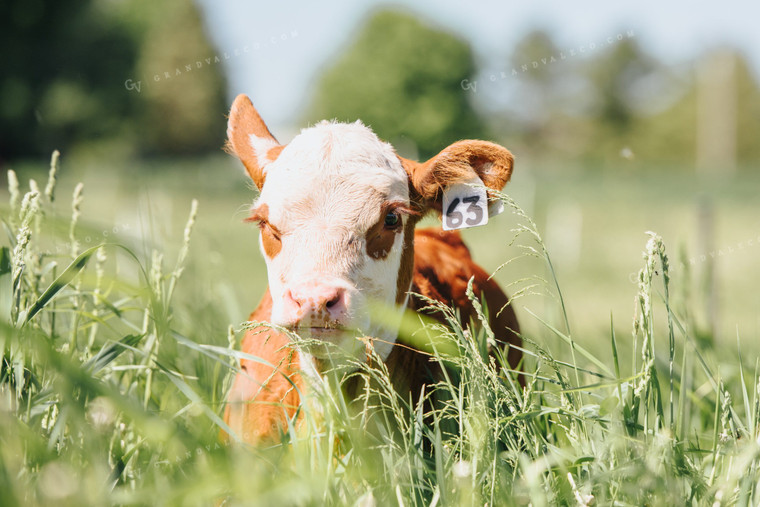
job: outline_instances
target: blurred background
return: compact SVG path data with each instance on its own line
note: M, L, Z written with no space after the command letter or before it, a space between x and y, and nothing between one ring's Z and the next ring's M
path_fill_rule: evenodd
M731 0L698 8L687 2L495 2L296 2L260 5L245 1L136 0L7 0L0 5L0 170L14 169L22 180L44 180L52 149L63 153L58 206L62 218L70 214L64 196L79 181L86 183L82 218L91 221L86 243L116 239L170 252L181 244L182 228L192 197L200 200L198 226L183 294L194 309L221 302L231 323L242 322L265 289L265 272L253 228L241 222L255 195L238 162L222 152L228 107L237 93L248 93L278 139L285 144L302 128L321 119L362 120L406 157L425 159L459 138L485 138L505 145L517 156L513 181L505 189L535 221L550 251L576 337L590 342L609 335L610 318L622 336L630 336L636 283L648 230L659 232L668 245L673 279L684 305L705 340L757 342L760 329L760 68L760 4ZM522 236L512 243L519 218L507 212L486 227L465 232L476 259L490 271L515 258L496 275L510 292L527 294L515 303L525 329L542 329L525 310L556 312L557 304L534 294L532 276L550 277L542 261L523 255Z

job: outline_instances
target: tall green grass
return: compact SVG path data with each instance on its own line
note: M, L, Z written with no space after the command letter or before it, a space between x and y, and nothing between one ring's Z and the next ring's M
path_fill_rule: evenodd
M611 323L606 347L571 332L558 282L536 226L507 196L500 196L523 223L513 234L525 253L545 260L550 280L521 280L511 293L542 293L556 307L559 323L527 307L524 312L562 345L550 350L539 336L523 335L525 347L522 372L509 372L504 357L491 358L484 352L493 335L486 325L488 308L478 306L480 325L462 324L453 310L432 302L449 326L412 320L401 331L429 344L432 356L448 364L448 376L418 399L403 399L394 392L379 357L367 364L345 357L334 364L351 364L328 372L303 393L304 405L278 445L255 447L221 443L223 401L239 359L238 340L249 324L228 325L219 302L211 298L203 309L184 307L176 295L203 286L184 272L198 203L188 203L188 219L177 258L170 259L155 250L146 255L123 237L83 250L81 237L89 233L79 219L87 190L78 185L70 207L62 207L56 195L57 154L43 192L34 181L23 192L14 172L9 173L10 201L2 213L7 245L0 250L0 504L6 505L207 505L222 501L226 505L568 505L757 504L760 499L758 424L760 416L760 376L757 359L744 357L738 336L736 352L714 349L711 341L697 340L693 324L697 315L688 298L687 280L672 280L667 252L659 236L649 233L636 293L631 294L635 310L631 335L619 336ZM359 386L350 400L340 386L348 381ZM524 389L515 379L524 375Z

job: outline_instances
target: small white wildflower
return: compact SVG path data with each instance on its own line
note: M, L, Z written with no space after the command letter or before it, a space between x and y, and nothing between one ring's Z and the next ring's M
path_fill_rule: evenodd
M715 500L713 504L712 503L713 507L720 507L722 504L723 495L724 493L722 489L719 489L715 494L714 498Z
M69 465L56 461L52 461L42 467L39 474L40 490L44 496L51 501L63 499L69 497L75 493L79 482L76 475Z
M188 414L193 417L199 417L203 415L204 413L203 406L199 403L192 403L188 411Z
M87 415L88 418L96 428L101 428L110 425L115 420L116 412L115 408L108 398L100 396L96 398L91 402L89 404Z
M458 460L454 465L452 470L455 478L460 479L469 478L472 474L472 466L470 462L466 460Z
M372 492L373 491L369 491L359 498L360 499L356 502L357 507L375 507L377 504L374 496Z
M591 494L583 495L577 487L571 473L568 472L567 476L577 502L578 506L589 506L595 504L595 497Z

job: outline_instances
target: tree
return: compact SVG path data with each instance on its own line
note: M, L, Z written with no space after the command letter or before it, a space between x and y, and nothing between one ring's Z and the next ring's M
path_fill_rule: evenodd
M89 0L62 0L55 2L27 2L23 0L8 0L0 4L0 45L3 49L3 71L0 78L0 159L43 154L47 156L54 148L64 148L79 140L114 134L114 125L102 118L107 117L121 118L129 111L131 99L122 85L121 74L135 63L136 48L126 27L116 19L93 7Z
M499 83L504 89L503 96L507 97L506 108L494 118L494 123L505 138L510 138L510 144L523 153L538 155L549 153L555 158L573 157L584 143L583 138L586 134L588 122L579 117L578 105L584 102L578 96L578 83L582 81L577 60L570 57L556 45L548 31L537 28L527 33L517 44L509 60L507 75L509 80Z
M208 42L197 7L190 0L164 0L160 3L149 0L138 0L132 4L142 5L141 13L151 13L140 22L143 28L134 75L141 85L135 110L139 127L139 144L142 152L150 154L192 154L220 149L224 142L226 130L225 113L228 107L225 91L226 86L221 63L223 57Z
M738 100L737 109L737 152L739 165L754 166L755 170L760 166L760 144L757 139L760 132L760 88L757 76L753 72L749 63L744 55L736 50L735 55L736 61L736 96Z
M382 138L400 146L416 143L420 158L432 156L449 143L462 138L484 137L483 124L473 109L461 84L462 80L470 78L475 74L474 58L468 43L445 31L431 27L409 14L396 11L384 10L372 15L350 47L320 79L307 120L314 121L326 118L335 118L342 121L360 119L371 127Z
M633 126L636 114L642 105L636 99L635 89L638 84L662 70L661 64L652 57L645 53L634 38L626 38L621 41L614 43L608 50L604 51L590 61L588 73L595 99L594 109L601 124L617 133L625 133Z
M511 58L511 74L518 82L514 106L526 122L546 122L552 114L557 112L562 106L560 99L562 86L567 80L568 67L567 62L559 60L561 53L548 32L544 30L538 29L530 32L520 40L516 46Z
M642 50L631 34L627 33L593 44L587 44L561 50L555 45L548 33L539 30L528 33L518 44L511 59L518 83L513 102L505 117L518 124L511 129L524 144L524 150L539 157L579 162L586 166L618 166L622 156L628 158L643 152L639 148L656 144L658 140L646 138L646 131L640 128L645 119L668 107L681 96L683 85L662 64ZM679 146L678 156L683 160L684 147L689 141L688 132ZM650 161L654 153L647 151ZM672 149L667 155L675 155Z
M760 91L758 84L742 54L730 47L709 50L675 77L666 69L658 70L659 82L671 82L671 92L656 94L649 89L647 95L650 102L663 95L672 97L655 110L646 110L642 107L635 108L635 122L625 139L643 163L677 165L693 170L695 163L699 164L699 150L704 148L704 136L700 139L698 133L706 121L710 127L729 130L718 134L728 134L730 142L724 159L719 158L703 170L720 174L735 162L740 168L744 166L755 167L760 163L760 148L757 142L757 133L760 129ZM709 100L717 103L719 118L713 118L714 110L700 110L700 100L706 100L704 86L716 86L712 79L706 83L703 78L707 72L709 78L718 78L719 87L711 92ZM717 53L730 64L727 69L705 67ZM721 75L711 75L720 70ZM713 134L707 129L708 136Z
M178 68L185 74L186 65L215 55L205 35L195 4L189 0L106 2L91 0L62 0L51 2L8 0L0 4L0 45L3 49L3 70L0 77L0 160L34 156L48 156L54 148L69 152L76 148L100 142L117 143L139 153L160 154L198 153L221 146L224 134L225 88L220 65L209 65L181 77L175 74ZM150 83L154 73L170 72L173 79ZM143 81L139 90L125 86L128 81Z

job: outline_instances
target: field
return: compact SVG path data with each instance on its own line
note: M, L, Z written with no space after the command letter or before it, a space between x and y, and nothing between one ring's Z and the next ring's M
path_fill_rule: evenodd
M487 226L465 234L476 258L512 293L526 343L526 390L500 375L478 354L486 333L470 336L454 321L451 330L417 329L418 335L441 334L454 345L439 354L455 365L462 382L442 383L437 390L451 401L440 411L425 414L416 400L400 400L390 392L382 370L356 366L369 385L365 404L353 405L342 398L339 375L326 375L323 393L311 399L282 446L255 449L219 443L224 394L234 370L245 318L265 288L265 274L253 229L241 222L254 195L231 158L211 158L193 162L166 162L143 166L63 164L51 193L46 166L34 164L17 168L21 190L3 197L2 217L7 232L0 270L0 310L2 314L0 396L0 503L10 505L158 505L206 505L225 500L225 505L484 505L566 505L757 504L760 499L760 372L758 366L760 229L757 224L759 178L753 174L724 180L700 180L685 171L606 174L564 172L556 168L520 166L506 191L507 211ZM37 197L25 196L30 176L37 180ZM80 179L84 184L80 199L72 196Z

